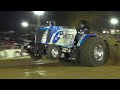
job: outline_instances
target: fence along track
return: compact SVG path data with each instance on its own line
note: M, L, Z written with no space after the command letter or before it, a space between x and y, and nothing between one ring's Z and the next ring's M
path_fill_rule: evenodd
M21 52L21 49L6 49L4 50L0 50L0 59L3 58L1 59L6 58L14 58L21 57L28 56L28 54L24 52Z

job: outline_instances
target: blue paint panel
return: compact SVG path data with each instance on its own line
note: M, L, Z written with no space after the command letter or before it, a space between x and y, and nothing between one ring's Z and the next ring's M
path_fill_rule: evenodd
M55 33L59 30L63 29L63 27L61 26L50 26L52 27L48 26L41 26L41 28L40 26L38 30L51 30L50 39L52 37L54 33Z
M54 34L59 30L63 29L63 27L61 26L42 26L37 29L39 30L48 30L48 33L50 30L50 33L48 37L51 39L51 38L53 35ZM57 39L61 39L59 37L56 39L58 40L53 42L57 42L59 40ZM47 43L47 42L46 41L46 43Z
M41 27L37 30L47 30L51 27L46 27L42 26L44 27Z
M96 37L98 35L92 34L86 34L84 38L83 38L81 42L79 42L81 47L82 44L83 46L83 44L88 38L92 37Z
M57 32L52 42L53 43L55 43L61 38L57 36L61 33L63 33L63 31L58 31L60 32Z
M59 30L63 29L63 27L56 26L52 26L49 30L51 30L51 32L50 39L53 35L54 34Z
M39 30L59 30L64 28L61 26L50 26L52 27L48 26L42 26L37 29Z

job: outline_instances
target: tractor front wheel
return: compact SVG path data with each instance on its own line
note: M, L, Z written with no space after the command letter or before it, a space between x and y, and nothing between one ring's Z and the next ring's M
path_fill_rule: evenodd
M61 50L59 46L53 44L48 46L46 51L47 57L51 60L55 60L60 58L61 54Z

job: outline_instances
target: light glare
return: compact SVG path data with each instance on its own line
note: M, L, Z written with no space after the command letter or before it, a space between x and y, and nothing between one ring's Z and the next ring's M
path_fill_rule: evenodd
M28 27L29 24L26 22L22 22L22 26L24 27Z
M44 11L33 11L34 14L39 16L44 14Z
M111 24L116 25L118 22L119 21L115 18L112 18L111 20Z

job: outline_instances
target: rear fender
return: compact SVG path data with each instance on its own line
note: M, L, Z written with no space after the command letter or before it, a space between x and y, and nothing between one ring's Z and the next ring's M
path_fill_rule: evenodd
M97 35L93 34L83 34L80 38L77 44L77 48L78 47L84 44L84 43L88 38L93 37L97 37Z

